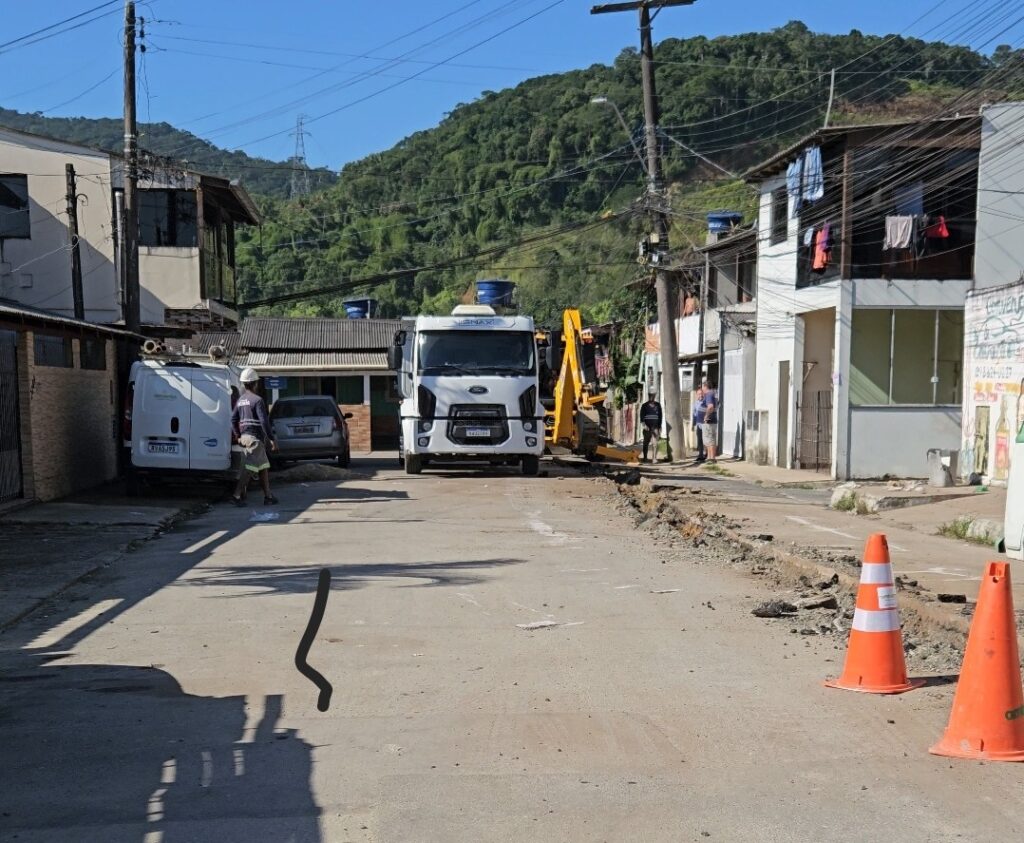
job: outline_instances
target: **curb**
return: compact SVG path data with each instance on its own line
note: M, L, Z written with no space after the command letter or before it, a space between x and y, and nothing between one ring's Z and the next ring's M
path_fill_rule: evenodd
M89 562L86 570L76 575L71 579L56 587L50 593L38 598L29 606L11 617L0 622L0 632L10 629L49 601L91 576L101 569L121 560L138 545L149 541L158 535L189 519L205 512L212 505L212 501L188 505L178 510L175 514L164 519L147 535L141 538L131 540L116 550L93 557Z

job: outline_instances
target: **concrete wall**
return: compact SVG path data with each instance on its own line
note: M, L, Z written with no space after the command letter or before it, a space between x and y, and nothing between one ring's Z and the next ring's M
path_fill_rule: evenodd
M988 482L1003 483L1007 482L1013 449L1012 444L1024 424L1024 409L1021 392L1024 381L1024 281L1012 285L978 292L969 296L965 310L964 399L960 469L965 476L975 473L983 476Z
M960 447L961 423L961 408L892 406L888 407L851 407L849 414L849 461L841 476L857 479L879 478L885 476L923 478L928 476L927 450L933 448L956 450Z
M0 173L27 174L31 239L4 239L0 245L0 296L73 317L73 299L71 287L71 260L66 195L65 165L71 163L75 169L78 195L78 220L86 318L91 321L112 323L120 318L118 282L114 259L109 155L86 148L0 129Z
M80 340L73 338L74 368L59 368L35 365L34 331L23 331L19 338L19 395L21 414L22 456L24 479L24 496L44 501L64 496L105 482L117 477L117 442L116 429L119 413L115 403L116 360L113 341L106 340L106 371L84 370L80 368Z
M984 107L982 114L981 143L979 166L977 229L977 243L975 253L975 275L977 287L982 288L1006 284L1018 280L1024 268L1024 103L1008 103Z
M201 306L203 302L200 284L200 247L184 247L162 246L153 247L139 246L140 284L159 307L189 309Z

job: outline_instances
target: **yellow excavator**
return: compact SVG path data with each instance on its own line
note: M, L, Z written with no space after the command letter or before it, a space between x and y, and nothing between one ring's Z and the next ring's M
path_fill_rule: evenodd
M605 394L599 391L596 367L596 346L591 331L582 327L580 313L578 309L566 309L563 313L562 329L538 333L538 344L544 351L541 382L541 397L545 410L545 439L549 452L565 450L593 461L639 462L639 446L628 448L614 444L606 434Z

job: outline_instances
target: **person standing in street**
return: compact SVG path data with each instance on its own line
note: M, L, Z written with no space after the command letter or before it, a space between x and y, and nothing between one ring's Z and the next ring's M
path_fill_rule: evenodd
M709 382L704 394L703 441L707 455L707 463L712 464L717 464L718 420L718 409L719 399L715 383Z
M655 397L656 391L651 389L648 395L648 400L640 407L640 418L642 426L643 446L643 461L648 462L648 453L652 440L654 447L654 462L658 459L663 412L662 407Z
M232 426L243 452L243 461L232 502L240 507L245 505L246 491L252 475L258 474L264 494L264 505L277 504L278 500L271 492L269 477L269 460L267 454L267 446L276 451L272 428L264 399L256 392L259 378L253 368L245 368L241 374L242 390L235 404L232 414Z
M704 417L706 408L704 400L708 385L707 379L703 379L701 385L695 392L692 419L693 428L695 433L697 454L695 464L703 463L707 459L703 436L703 429Z

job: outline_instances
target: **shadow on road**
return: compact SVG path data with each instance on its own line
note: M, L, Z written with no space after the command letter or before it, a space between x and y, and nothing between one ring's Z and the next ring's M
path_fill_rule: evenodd
M234 566L226 568L204 568L202 574L179 581L174 585L184 587L204 586L209 587L247 589L234 595L217 592L217 597L249 597L255 595L309 593L315 592L320 569L327 566L332 576L332 590L353 590L383 579L411 579L416 581L399 587L467 586L482 582L485 577L470 572L518 564L526 560L497 558L491 559L450 562L388 563L318 566Z
M255 699L259 719L246 729L246 697L213 698L186 694L174 677L160 669L117 665L95 666L22 666L4 675L0 683L5 692L4 787L0 789L0 812L6 835L41 840L114 843L147 841L252 840L320 841L319 811L310 789L311 747L289 730L277 730L283 699L275 695Z

